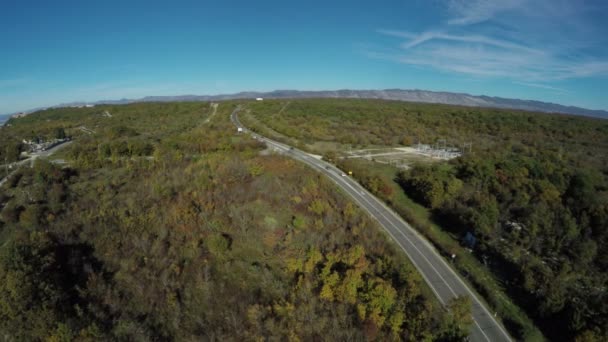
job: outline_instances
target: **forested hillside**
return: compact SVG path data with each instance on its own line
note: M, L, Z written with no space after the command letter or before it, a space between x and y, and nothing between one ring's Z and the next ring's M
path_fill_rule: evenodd
M411 199L427 208L429 222L417 226L447 254L465 253L464 247L470 249L478 261L457 263L499 313L511 320L514 314L502 306L499 294L474 276L476 266L490 271L501 289L533 318L548 338L559 340L608 340L608 177L608 120L514 111L362 100L292 100L257 103L250 106L250 123L259 130L298 143L303 147L325 153L347 170L355 170L354 174L362 183L413 220L425 216L417 205L410 204ZM414 143L435 144L439 141L457 146L472 142L472 151L459 158L446 162L419 164L408 170L393 169L389 174L373 171L375 167L386 170L387 166L338 158L341 153L351 148L409 145ZM523 327L509 325L513 334L524 337ZM395 195L395 188L406 193L405 200ZM443 235L433 232L432 225L441 226ZM322 146L333 146L334 151L323 150ZM449 238L460 243L460 250Z
M237 133L227 118L237 103L225 102L217 110L208 103L148 104L48 110L10 121L11 126L3 128L0 150L18 145L21 139L50 136L60 127L75 141L58 156L36 162L33 168L21 167L0 189L0 337L5 340L261 340L462 340L471 324L469 302L465 299L454 301L447 312L441 309L429 293L417 272L386 238L380 229L327 180L309 169L282 156L270 154L261 143ZM63 166L52 163L53 158L65 159Z

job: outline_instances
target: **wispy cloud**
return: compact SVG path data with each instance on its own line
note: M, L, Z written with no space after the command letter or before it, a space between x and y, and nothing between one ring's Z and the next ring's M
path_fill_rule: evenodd
M512 83L514 83L520 85L522 85L528 87L544 89L549 90L560 93L569 93L569 91L565 89L560 88L547 85L543 84L526 82L518 82L516 81Z
M502 0L498 1L486 0L450 0L448 3L448 10L454 16L446 22L451 25L468 25L483 22L493 18L496 15L502 12L519 9L527 2L524 0Z
M606 40L586 19L590 9L583 1L578 7L562 0L450 0L445 2L444 8L447 18L442 24L431 27L421 33L391 29L376 30L381 34L399 39L391 52L370 51L368 55L412 65L481 77L504 77L531 86L556 91L564 90L545 83L574 78L608 75L608 61L605 55L591 53L595 51L603 51Z
M401 45L403 48L408 49L429 41L438 40L466 43L472 43L486 45L508 49L519 50L542 55L543 51L503 40L495 39L480 35L454 35L436 31L428 31L417 35L412 33L403 33L403 36L410 35L411 40ZM384 32L381 29L380 32Z

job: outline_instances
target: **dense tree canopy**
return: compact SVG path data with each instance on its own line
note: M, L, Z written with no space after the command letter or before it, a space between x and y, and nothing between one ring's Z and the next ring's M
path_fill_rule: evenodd
M516 111L369 100L318 99L267 101L251 104L249 114L243 117L256 130L321 153L345 170L355 170L355 177L366 187L389 203L395 200L395 193L379 191L379 184L389 185L386 179L369 170L369 163L362 166L350 159L340 159L340 152L354 147L389 146L417 143L435 144L439 141L448 141L450 145L459 146L471 141L473 150L467 149L463 156L449 162L419 164L406 171L395 172L394 180L410 198L427 207L434 221L458 240L474 238L474 255L493 272L513 299L528 312L550 338L604 340L608 338L608 142L608 121L574 116ZM330 145L334 150L324 151Z
M386 239L379 228L329 182L311 170L283 156L268 154L263 144L237 133L227 118L235 103L220 103L219 112L206 122L213 108L206 103L148 104L72 109L54 109L11 120L10 134L61 135L59 127L74 138L74 143L61 152L68 163L64 168L44 160L18 170L0 189L0 332L17 340L257 340L261 339L294 340L396 340L463 339L470 324L470 309L463 303L444 312L430 296L418 273Z

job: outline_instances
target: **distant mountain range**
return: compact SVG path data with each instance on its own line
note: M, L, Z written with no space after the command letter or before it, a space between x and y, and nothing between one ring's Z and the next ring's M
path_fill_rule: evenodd
M93 102L77 102L62 104L52 107L67 107L103 104L124 104L138 102L212 101L254 98L268 98L272 99L291 98L346 98L379 99L429 103L435 103L476 107L502 108L541 112L571 114L608 119L608 111L600 110L592 110L583 108L536 101L484 96L477 96L463 93L441 92L418 90L386 89L384 90L351 90L317 91L279 90L268 92L242 92L234 94L216 95L151 96L137 99L108 100Z

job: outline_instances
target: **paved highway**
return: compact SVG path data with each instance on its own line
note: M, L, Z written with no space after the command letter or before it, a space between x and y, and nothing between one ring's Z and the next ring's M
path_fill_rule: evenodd
M463 281L441 256L433 246L398 215L360 185L334 166L297 149L261 136L246 129L240 122L237 115L240 108L237 108L231 115L231 120L236 127L242 129L244 133L252 133L255 138L266 143L270 147L308 165L327 176L353 198L356 203L370 214L387 232L411 260L441 303L445 305L454 297L465 295L471 298L474 323L469 337L471 341L511 341L510 337L504 328L489 311L474 292Z

